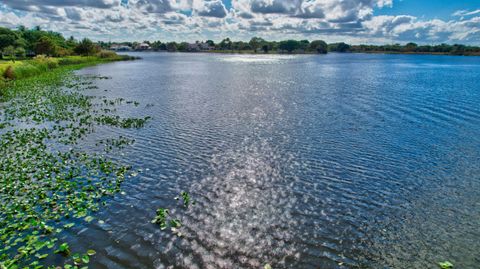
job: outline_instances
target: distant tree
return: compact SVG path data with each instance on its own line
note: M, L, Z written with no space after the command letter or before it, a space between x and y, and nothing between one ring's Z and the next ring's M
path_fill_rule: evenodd
M24 39L20 37L19 37L15 40L14 45L14 47L20 47L25 48L27 45L27 41Z
M263 43L261 48L264 53L268 53L271 49L271 47L268 42L265 42Z
M100 50L100 48L89 39L88 38L84 38L78 43L74 50L77 54L86 56L91 55L93 55L99 52Z
M153 41L155 42L151 43L151 46L154 51L156 51L160 50L160 45L161 47L162 43L161 41Z
M250 48L257 52L257 49L260 48L265 41L263 38L257 37L253 37L249 42Z
M20 58L22 59L26 57L26 51L23 47L19 47L15 49L15 53L16 57Z
M166 47L167 51L173 52L177 51L177 44L174 42L170 42L166 44Z
M225 50L230 50L232 47L232 40L231 42L230 38L226 38L222 40L219 44L220 49Z
M466 50L467 49L465 45L455 44L451 47L450 54L457 55L464 55Z
M214 47L215 45L214 41L212 40L207 40L206 42L209 46Z
M328 50L328 46L326 42L322 40L315 40L310 43L310 48L312 51L316 51L318 53L322 54L326 54Z
M298 49L305 51L309 48L309 46L310 42L307 40L301 40L298 45Z
M66 44L67 48L72 49L72 50L77 46L77 42L73 36L71 36L66 40Z
M16 57L15 56L15 49L12 45L5 47L2 52L3 54L3 56L12 61L15 62Z
M46 36L42 36L38 41L35 46L35 52L37 55L41 55L41 54L49 56L55 56L56 54L56 45L52 39L50 37Z
M9 29L0 27L0 50L2 50L7 47L9 46L13 46L18 38L18 37L15 32Z
M187 51L189 47L189 44L186 42L180 42L182 43L178 44L177 49L178 51L183 52Z
M345 52L349 51L350 47L351 46L343 42L339 42L341 43L337 43L329 44L328 47L329 51L340 52Z
M416 43L409 42L411 43L406 44L405 49L408 52L415 52L417 50L418 46Z
M293 40L287 40L285 41L281 41L279 44L278 48L281 50L286 51L290 53L297 49L301 46L299 41Z

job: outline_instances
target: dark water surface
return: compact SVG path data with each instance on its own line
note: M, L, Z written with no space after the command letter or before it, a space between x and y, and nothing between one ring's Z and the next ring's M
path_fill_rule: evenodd
M261 268L268 263L274 268L437 268L437 261L449 260L459 268L480 268L480 57L391 55L331 54L324 56L258 56L146 53L140 61L115 63L84 69L79 73L109 76L113 79L96 81L98 88L89 94L140 101L136 109L120 107L119 115L131 117L149 115L154 118L143 129L129 130L104 127L87 140L83 146L95 150L94 142L103 136L122 135L136 140L136 144L113 154L113 158L143 170L122 185L123 195L118 195L96 216L98 220L72 231L73 248L96 248L98 253L92 261L91 268ZM169 208L183 223L181 238L150 223L158 207ZM182 191L188 191L197 204L185 211L174 198Z

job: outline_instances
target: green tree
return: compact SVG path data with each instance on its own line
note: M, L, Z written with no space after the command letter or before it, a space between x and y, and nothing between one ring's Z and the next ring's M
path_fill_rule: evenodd
M408 52L415 52L417 50L418 46L416 43L409 42L411 43L406 44L405 49Z
M100 48L89 39L88 38L84 38L78 43L74 50L77 54L85 56L93 55L99 52L100 50Z
M26 51L23 47L19 47L15 49L15 53L16 57L20 58L22 59L26 57Z
M231 42L230 38L225 38L227 39L223 39L219 44L220 49L226 50L230 50L232 47L232 40Z
M350 45L347 44L343 42L339 42L341 43L337 43L329 44L328 47L329 51L340 52L346 52L350 50Z
M259 37L253 37L249 42L249 44L252 50L253 49L256 53L257 51L257 49L260 48L265 41L265 40Z
M189 47L189 44L186 42L180 42L182 43L178 44L177 49L178 51L183 52L187 51Z
M66 46L67 48L72 50L77 46L77 42L73 36L69 36L71 37L66 40Z
M279 44L278 48L281 50L286 51L290 53L299 48L300 48L301 45L299 41L293 40L288 40L284 41L281 41Z
M7 47L15 45L15 41L19 38L18 37L15 33L15 32L9 29L0 27L0 50L2 50Z
M306 51L309 47L310 42L307 40L303 40L299 41L298 49L301 50Z
M207 40L206 42L209 46L214 47L215 47L215 44L213 40Z
M10 45L10 46L5 47L2 52L3 53L3 57L8 57L8 59L13 60L11 61L15 62L15 49L14 47Z
M173 52L177 51L177 44L174 42L171 42L167 43L166 47L167 51Z
M154 41L151 45L152 49L155 51L161 50L160 49L160 48L162 44L162 42L160 41Z
M42 36L36 43L35 48L35 54L40 55L55 56L57 48L55 43L50 37L46 36Z
M328 46L326 42L322 40L315 40L310 43L310 46L309 46L312 51L316 51L318 53L322 54L326 54L328 50Z

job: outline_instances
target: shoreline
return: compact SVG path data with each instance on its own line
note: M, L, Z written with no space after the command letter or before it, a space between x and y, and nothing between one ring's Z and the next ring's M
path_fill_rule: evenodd
M117 54L113 57L109 57L103 58L99 56L78 56L56 57L45 57L12 61L8 60L4 61L0 59L0 90L5 90L11 82L33 77L61 69L78 69L89 66L112 62L136 60L140 58L127 55L119 55Z
M374 51L357 51L337 52L335 51L326 53L306 52L299 53L299 52L288 53L278 52L269 52L265 53L249 51L237 50L221 50L199 51L175 51L157 50L159 51L151 50L133 50L125 52L143 52L166 53L174 53L197 54L232 54L255 55L325 55L333 53L334 54L385 54L408 55L425 55L448 56L466 56L470 57L475 56L480 56L480 53L474 53L456 54L437 52L414 52Z

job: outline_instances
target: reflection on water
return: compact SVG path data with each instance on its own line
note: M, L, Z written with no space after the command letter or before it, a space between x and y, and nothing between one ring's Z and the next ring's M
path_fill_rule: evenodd
M276 63L276 64L297 58L302 56L290 55L250 55L247 54L243 55L232 55L226 54L228 55L224 55L220 56L218 60L226 62L241 63L260 63L271 64Z
M144 109L118 110L122 114L132 116L136 113L153 115L153 119L146 128L138 130L119 130L105 127L84 143L85 147L95 150L94 141L105 135L115 134L135 138L137 143L113 157L142 169L141 173L125 182L123 188L125 195L119 195L97 216L100 221L74 231L81 236L76 240L70 238L73 247L101 249L91 263L93 268L260 268L269 263L274 268L436 268L437 261L450 260L459 268L474 268L478 263L480 212L480 92L478 88L480 65L474 57L330 54L325 56L228 55L144 53L141 61L103 65L82 70L81 73L110 76L114 79L97 81L99 89L89 93L140 101ZM150 222L158 207L170 208L174 216L182 220L182 238L161 230ZM188 191L197 204L183 211L174 198L182 191Z

